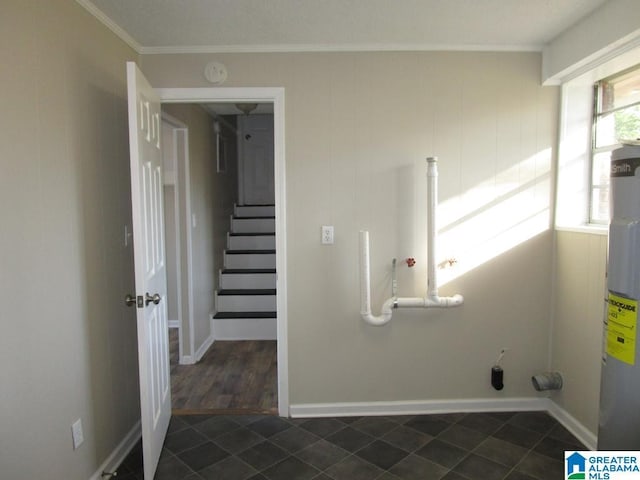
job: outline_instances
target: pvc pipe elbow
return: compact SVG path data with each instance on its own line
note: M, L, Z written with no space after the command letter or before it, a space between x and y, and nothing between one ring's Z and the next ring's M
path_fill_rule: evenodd
M361 316L364 321L368 324L374 326L382 326L388 323L391 319L393 314L393 310L394 298L389 298L383 303L380 316L376 316L372 315L371 311L365 311L361 312Z
M463 304L464 302L464 298L461 294L455 294L451 297L447 297L450 299L450 306L458 306Z

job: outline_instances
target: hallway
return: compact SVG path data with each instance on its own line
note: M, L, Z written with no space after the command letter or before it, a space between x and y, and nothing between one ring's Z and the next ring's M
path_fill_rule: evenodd
M216 341L196 365L178 365L178 329L171 328L169 333L172 400L172 411L174 415L199 413L246 414L277 414L277 341Z

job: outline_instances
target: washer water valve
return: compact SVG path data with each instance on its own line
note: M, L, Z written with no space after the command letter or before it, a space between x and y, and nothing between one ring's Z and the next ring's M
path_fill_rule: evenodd
M503 357L507 350L506 348L502 348L500 353L494 365L491 369L491 384L493 388L499 391L504 388L504 372L500 364Z

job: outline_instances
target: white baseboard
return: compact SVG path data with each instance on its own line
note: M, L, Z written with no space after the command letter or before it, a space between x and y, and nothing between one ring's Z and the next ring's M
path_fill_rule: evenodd
M541 397L518 397L502 399L467 399L408 401L332 403L316 404L290 404L290 416L295 418L316 417L365 416L397 415L410 415L504 411L546 411L552 416L579 440L590 450L595 450L597 445L597 437L576 419L550 399Z
M414 415L471 412L508 411L519 411L548 410L548 398L523 397L522 398L500 399L489 398L485 399L467 399L408 401L368 402L333 403L319 404L290 404L290 415L295 418L314 417L365 416L394 415Z
M196 360L192 363L196 363L201 360L201 359L214 342L214 337L212 333L209 336L201 345L196 351L194 356L194 360Z
M550 406L548 410L549 413L590 450L597 450L597 435L593 433L582 424L565 410L560 407L554 402L550 400L549 402Z
M116 471L117 469L140 439L142 435L140 422L139 420L126 435L124 438L90 478L89 480L103 480L103 473Z
M179 363L181 365L192 365L196 363L195 359L190 355L185 355L180 358Z

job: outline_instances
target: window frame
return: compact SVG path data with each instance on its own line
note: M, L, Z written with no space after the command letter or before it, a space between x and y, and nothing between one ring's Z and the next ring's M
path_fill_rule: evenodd
M640 100L626 105L607 109L603 109L604 87L613 81L627 76L631 73L640 79L640 65L636 65L616 73L605 78L600 79L594 83L593 89L591 143L589 174L588 220L588 225L605 226L609 224L610 219L608 214L604 217L600 215L595 215L596 206L594 200L596 197L596 191L601 191L605 188L608 195L610 184L596 183L595 172L597 168L596 161L596 157L601 154L611 152L616 149L621 147L623 144L617 141L614 143L598 146L598 132L599 122L604 120L606 116L614 114L617 112L635 107L640 106Z

